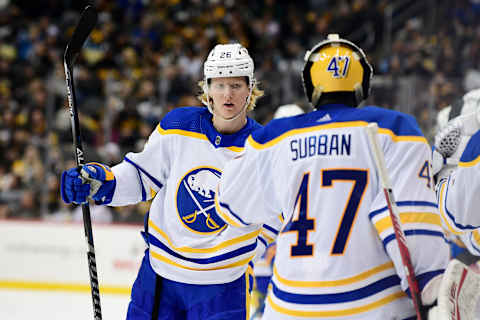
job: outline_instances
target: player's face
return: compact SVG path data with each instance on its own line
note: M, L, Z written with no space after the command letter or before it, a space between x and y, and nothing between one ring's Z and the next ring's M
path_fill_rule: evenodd
M245 77L228 77L224 78L212 78L209 89L209 94L213 101L213 107L214 113L225 119L230 119L236 116L241 112L243 112L249 93L249 89Z

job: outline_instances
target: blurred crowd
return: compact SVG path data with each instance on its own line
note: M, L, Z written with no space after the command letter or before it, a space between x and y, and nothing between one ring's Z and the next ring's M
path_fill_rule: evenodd
M214 44L238 41L247 47L255 62L256 76L266 93L251 116L261 123L268 123L279 104L295 103L308 110L300 78L304 53L329 33L337 33L363 47L374 66L376 77L373 83L373 94L368 102L410 113L416 116L427 137L431 137L437 112L471 89L480 87L480 3L472 0L443 1L329 0L286 1L280 0L100 0L93 1L99 12L99 21L76 64L74 76L86 159L111 164L119 163L127 151L140 151L149 135L163 115L173 108L201 104L195 97L200 92L197 83L202 77L202 62ZM0 0L0 218L35 218L64 221L81 221L81 207L63 204L59 195L60 174L66 168L75 166L69 113L67 107L63 60L63 52L86 1L62 0ZM148 209L148 202L139 205L120 208L91 206L93 220L99 222L139 223Z

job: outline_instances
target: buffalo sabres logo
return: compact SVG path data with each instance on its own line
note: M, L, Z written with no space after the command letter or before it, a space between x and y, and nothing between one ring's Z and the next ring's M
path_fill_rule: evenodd
M180 181L178 186L176 199L177 205L177 211L183 224L192 231L204 234L218 232L225 227L225 223L218 216L216 212L214 203L215 191L221 175L220 171L216 169L208 167L201 167L188 172Z

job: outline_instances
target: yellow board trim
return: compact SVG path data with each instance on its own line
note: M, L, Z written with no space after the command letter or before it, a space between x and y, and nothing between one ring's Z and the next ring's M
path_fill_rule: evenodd
M173 243L166 233L162 230L149 219L148 224L151 227L161 235L168 243L170 248L174 250L179 252L202 253L210 253L218 251L225 248L257 237L260 232L260 230L255 231L236 238L231 239L223 242L213 247L207 248L178 247L174 246Z
M322 130L339 128L358 127L364 127L368 125L368 122L364 121L350 121L348 122L342 122L325 124L311 127L294 129L286 132L275 138L265 143L259 143L254 140L251 135L247 138L247 142L254 148L260 150L268 148L291 136L299 134ZM394 134L392 130L383 128L379 128L378 133L385 134L390 136L394 142L404 141L417 142L428 144L426 138L422 136L399 136Z
M401 212L400 215L400 220L402 224L411 223L426 223L434 225L441 227L441 219L439 215L434 213L414 212ZM375 227L379 234L390 228L394 228L393 227L390 215L379 220L375 223Z
M313 288L324 287L331 287L347 285L364 280L376 274L384 271L390 269L394 268L393 262L388 262L386 263L351 277L337 280L325 281L305 281L291 280L281 277L278 272L276 267L274 265L273 273L274 271L275 280L285 285L295 287Z
M462 235L463 233L458 231L450 224L449 220L446 215L446 214L443 209L444 197L444 192L446 184L447 183L443 183L440 189L440 196L439 203L438 205L441 216L441 217L449 232L450 232L456 235Z
M406 297L406 294L401 291L389 295L375 302L359 307L348 309L341 310L313 311L301 311L291 310L280 306L274 302L271 298L271 291L268 296L267 300L271 307L276 311L280 313L298 317L328 317L349 316L372 310L378 308L391 302L398 299Z
M462 162L460 161L458 165L460 167L472 167L479 163L480 161L480 156L477 157L477 158L471 161L467 162Z
M62 283L43 282L27 281L20 281L0 280L0 288L3 289L21 290L34 291L52 291L73 292L90 293L91 289L90 285L86 284ZM113 286L100 286L100 294L131 295L131 288L127 287Z
M160 125L157 125L157 130L160 134L165 135L180 135L203 140L208 141L208 139L206 135L200 133L188 131L187 130L175 129L166 129L168 130L162 129ZM223 147L234 152L239 152L243 151L244 147L241 147L232 146L228 147Z
M253 255L245 259L243 259L234 263L229 264L221 266L209 268L198 268L190 267L182 265L163 256L151 250L150 249L151 256L163 262L174 266L179 268L196 271L205 271L220 270L225 269L232 268L248 264L248 262L255 256Z

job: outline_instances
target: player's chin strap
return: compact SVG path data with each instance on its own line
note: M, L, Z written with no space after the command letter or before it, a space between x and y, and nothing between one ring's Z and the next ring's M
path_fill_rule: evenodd
M428 320L475 320L476 307L480 294L480 274L458 260L454 259L449 262L438 291L437 305L430 309L428 313Z
M225 118L218 114L214 112L213 106L211 106L210 101L210 99L208 93L208 85L207 80L204 81L204 85L203 89L207 99L202 101L207 107L210 113L220 118L224 121L229 122L236 120L244 112L246 112L250 102L254 86L255 86L255 79L252 79L252 82L250 86L249 94L248 96L244 107L238 114L231 118Z

